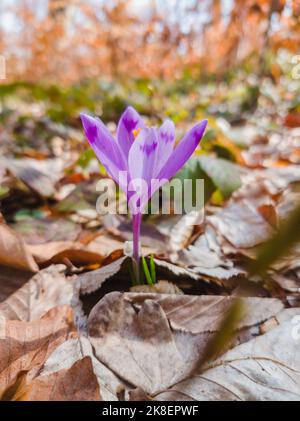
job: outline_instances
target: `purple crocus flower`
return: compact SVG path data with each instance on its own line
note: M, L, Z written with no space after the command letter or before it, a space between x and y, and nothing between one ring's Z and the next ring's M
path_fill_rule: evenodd
M119 185L126 194L133 221L133 254L138 274L139 260L139 246L140 228L143 208L147 202L158 188L174 176L192 155L202 138L207 124L207 120L203 120L191 128L175 148L175 126L171 120L166 120L160 128L153 127L149 128L145 126L141 117L134 108L128 107L120 118L117 129L116 141L101 120L82 113L81 118L85 133L90 144L99 160L105 168L107 172ZM142 179L145 188L141 189L134 181Z

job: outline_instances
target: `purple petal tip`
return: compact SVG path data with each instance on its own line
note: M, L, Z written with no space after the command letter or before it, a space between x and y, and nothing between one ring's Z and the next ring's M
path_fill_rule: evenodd
M201 122L194 126L193 131L193 136L196 143L200 142L200 141L202 138L208 122L208 120L202 120Z
M94 143L96 141L98 132L97 124L96 123L95 118L83 113L80 113L80 117L83 125L84 130L88 139L90 143Z
M123 123L128 133L131 133L136 127L139 121L139 116L137 112L132 106L128 106L125 111L123 115Z

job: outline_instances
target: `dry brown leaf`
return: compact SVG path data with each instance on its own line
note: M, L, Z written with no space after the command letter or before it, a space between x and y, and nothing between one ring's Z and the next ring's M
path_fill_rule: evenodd
M257 208L259 212L263 217L272 227L276 229L278 225L278 217L276 209L274 205L275 204L269 203L271 204L263 204Z
M127 387L118 377L95 357L93 351L92 347L87 337L81 335L80 337L68 340L56 348L44 364L41 374L47 376L64 369L68 369L77 361L87 356L91 358L93 369L100 387L102 399L108 401L114 401L118 400L118 393L124 393Z
M187 377L197 364L212 334L217 331L225 311L235 300L234 298L209 296L205 297L172 295L146 294L122 294L115 292L107 295L97 304L91 312L88 321L89 337L98 359L104 364L135 387L139 387L149 394L156 394ZM257 325L280 311L283 306L279 300L271 299L247 298L242 300L247 315L242 324L238 326L239 332L238 342L247 340L254 334L258 334Z
M99 269L80 275L77 279L77 284L78 282L80 292L83 294L88 294L95 291L100 288L105 281L120 271L121 267L127 258L126 256L118 259L109 264L104 266Z
M194 267L206 269L213 269L217 268L221 266L226 267L232 267L232 262L224 259L222 260L218 254L214 251L209 249L207 245L203 245L200 241L203 237L204 240L204 235L201 235L195 244L190 246L186 249L181 251L178 256L178 262L185 265L189 267Z
M253 339L230 350L211 364L201 373L196 374L190 378L173 386L168 390L155 397L158 401L171 400L177 400L218 401L222 400L247 401L300 401L300 363L299 340L292 336L293 321L293 315L299 313L299 309L293 309L293 311L285 310L277 317L281 323L263 335Z
M211 280L218 281L216 282L223 284L225 280L226 281L230 280L233 278L241 277L245 278L246 272L243 270L236 268L225 268L221 267L210 269L208 269L200 267L196 267L191 270L193 271L200 274L205 278Z
M56 192L55 187L55 183L59 180L63 173L64 162L60 159L38 160L27 158L23 158L21 159L7 159L1 162L7 169L31 189L43 197L49 197L54 196Z
M89 242L88 247L87 245L87 250L96 253L103 255L101 256L106 256L119 249L123 249L124 243L116 239L111 236L105 235L98 235L93 241Z
M75 265L85 265L99 263L103 261L104 256L94 252L87 250L87 248L81 244L77 242L51 242L49 243L40 244L34 245L28 245L27 247L31 252L38 264L45 265L63 263L66 258Z
M246 200L242 201L229 203L227 206L217 213L207 218L212 225L236 248L248 248L253 247L263 242L271 236L274 231L270 224L266 221L249 201Z
M215 332L221 323L224 315L231 306L237 299L225 296L170 296L155 294L134 294L125 294L126 298L136 305L142 305L146 299L154 299L162 308L170 322L172 328L196 334L207 332ZM237 326L237 329L249 328L258 325L278 313L283 309L283 305L280 300L276 299L250 297L242 299L245 315L240 325Z
M23 236L25 243L33 245L54 242L65 242L69 241L70 243L75 242L82 230L81 226L72 222L68 219L64 219L59 217L54 218L50 217L34 218L30 217L23 220L18 221L13 224L13 228Z
M246 272L240 268L234 267L233 262L219 256L214 250L210 250L207 245L201 244L201 239L206 237L203 234L197 241L197 245L192 245L187 249L180 252L177 260L179 264L185 264L191 271L204 276L212 280L221 281L225 281L235 277L246 277Z
M33 272L38 272L38 267L31 253L20 234L16 233L9 227L5 224L1 223L0 226L0 264L8 266L15 268L26 270Z
M65 274L66 267L63 265L52 265L36 274L24 285L7 298L8 299L0 304L0 315L8 319L15 320L30 321L38 319L53 307L64 305L71 305L71 301L73 296L73 278L67 278Z
M287 127L295 128L296 127L300 127L300 113L294 112L296 113L291 113L287 115L286 116L284 120L284 125Z
M203 223L204 215L203 211L192 211L187 214L181 217L179 221L174 225L170 231L169 238L169 242L171 250L176 251L181 250L187 246L189 242L196 225L200 225Z
M37 373L53 350L60 344L65 341L74 333L73 318L73 313L70 307L65 306L61 307L57 307L49 311L44 317L39 320L28 322L7 320L3 318L0 319L0 395L14 382L21 371L30 371L32 377Z
M38 271L38 264L43 265L49 265L55 263L64 263L65 258L75 265L79 265L100 264L103 260L105 256L88 250L86 246L78 242L70 241L56 241L40 244L26 244L20 234L14 231L5 224L0 224L0 264L34 272Z
M185 277L195 281L200 279L199 275L198 275L190 270L176 265L167 261L166 261L159 259L154 259L155 264L157 268L162 269L172 276L179 277Z
M32 276L32 272L25 271L18 269L13 268L6 266L0 266L0 304L11 295L18 289L22 287Z
M223 286L219 285L222 284L217 277L204 275L202 272L205 272L205 268L199 270L199 274L194 268L187 267L186 263L186 259L182 259L182 255L180 252L175 261L176 264L169 262L171 261L162 260L163 256L160 258L155 258L154 260L156 268L157 276L160 279L167 279L172 282L176 284L179 288L185 291L193 288L197 288L197 290L203 294L207 294L214 293L214 294L218 291L223 292Z
M298 278L293 274L287 274L273 273L272 276L272 280L273 280L284 290L288 292L295 293L300 293L300 277Z
M52 374L39 376L29 383L27 387L26 400L31 401L100 401L101 399L98 382L93 370L92 363L90 357L85 357L82 359L77 361L68 369L63 369Z

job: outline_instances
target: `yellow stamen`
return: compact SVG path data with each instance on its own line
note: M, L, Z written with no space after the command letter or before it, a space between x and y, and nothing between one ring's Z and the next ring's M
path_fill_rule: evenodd
M139 134L141 130L139 127L138 129L134 129L132 132L134 136L135 140Z

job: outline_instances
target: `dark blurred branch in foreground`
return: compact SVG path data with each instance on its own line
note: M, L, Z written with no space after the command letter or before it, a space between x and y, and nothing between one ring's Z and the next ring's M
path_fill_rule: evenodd
M256 261L251 266L250 271L250 275L265 273L274 262L288 254L295 244L300 241L300 202L288 218L284 221L283 221L275 235L267 242L262 246L259 253Z
M199 362L197 371L202 369L204 365L215 359L225 351L231 344L234 338L237 331L237 327L245 316L243 305L241 299L237 299L234 304L230 306L225 315L218 330L214 335L212 339L208 342L205 350L203 356Z

